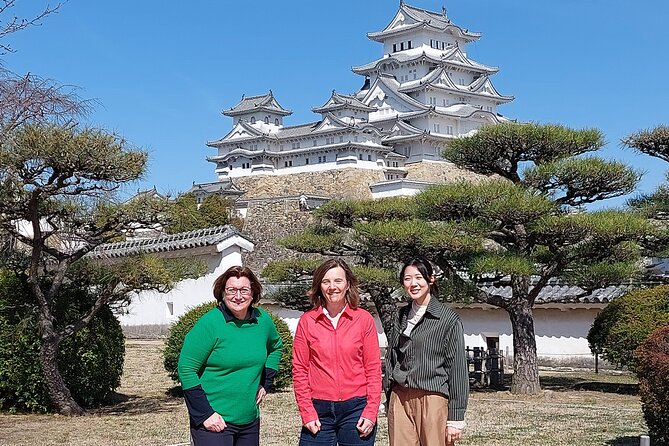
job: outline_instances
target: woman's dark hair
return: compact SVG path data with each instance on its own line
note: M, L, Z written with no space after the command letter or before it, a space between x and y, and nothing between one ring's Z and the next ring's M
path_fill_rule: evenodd
M433 267L430 262L426 259L422 257L414 257L405 263L401 270L399 278L401 284L403 284L404 277L406 268L407 269L410 265L416 268L425 280L429 283L431 278L435 276ZM430 293L434 296L438 296L438 289L436 281L436 277L435 280L430 286Z
M224 298L226 285L228 280L233 277L238 278L245 277L249 280L253 298L252 303L255 304L260 300L262 290L262 286L252 270L247 267L237 266L232 266L225 272L215 280L213 287L213 295L220 304Z
M358 281L350 268L344 260L338 259L329 259L320 265L314 272L311 288L306 292L314 308L321 307L325 307L326 301L321 290L321 283L327 272L331 269L339 267L344 270L348 287L345 298L350 308L356 309L359 305L360 299L360 295L358 287Z

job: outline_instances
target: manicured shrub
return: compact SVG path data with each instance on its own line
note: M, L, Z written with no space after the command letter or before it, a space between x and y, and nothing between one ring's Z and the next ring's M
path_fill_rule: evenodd
M652 288L636 290L613 300L595 319L587 337L591 350L595 353L601 354L603 358L615 365L628 367L633 370L635 369L634 351L653 331L662 326L669 324L669 286L664 285Z
M280 368L274 381L274 390L280 390L289 386L292 382L292 351L293 339L289 328L285 321L284 321L273 313L269 312L270 315L275 324L283 343L280 364Z
M644 416L650 434L656 445L661 446L669 446L669 324L652 333L635 351L636 365L636 371L640 381L639 392L641 399Z
M171 328L165 344L163 355L164 357L164 366L171 379L177 383L180 383L177 369L179 356L186 335L201 316L216 306L216 301L212 301L194 307L181 316L175 324Z
M179 319L171 328L164 349L164 366L173 381L180 383L177 370L179 355L186 335L201 316L216 306L216 302L212 301L197 306L191 309L179 318ZM291 372L292 368L291 356L292 354L292 336L286 323L272 313L270 313L279 334L283 342L283 349L280 362L280 369L275 379L274 384L275 390L279 390L292 382Z
M40 344L38 319L24 280L9 272L0 271L0 409L12 412L47 412L53 409L43 380L39 357ZM61 374L76 401L84 407L96 406L106 401L115 388L119 386L123 368L124 350L124 337L119 323L108 308L104 308L96 315L91 324L61 344L59 356L59 366ZM96 297L84 290L72 289L65 286L52 308L57 320L69 323L80 317Z

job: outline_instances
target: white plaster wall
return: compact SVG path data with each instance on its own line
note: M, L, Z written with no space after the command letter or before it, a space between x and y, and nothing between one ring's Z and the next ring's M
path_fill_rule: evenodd
M589 359L593 357L588 345L586 336L594 319L601 309L570 309L564 310L552 308L534 308L536 344L538 356L558 360L581 358ZM480 309L456 308L456 312L460 315L465 332L465 343L470 347L486 347L485 336L498 336L500 341L500 348L510 359L513 355L513 342L511 324L505 310L497 309L484 310Z
M183 314L193 307L205 302L214 300L212 291L214 280L230 267L236 265L241 265L241 248L237 246L232 246L215 255L202 256L196 257L207 262L208 268L206 274L196 279L187 279L179 282L173 290L167 293L149 292L144 292L133 298L131 304L125 309L123 314L116 315L122 326L159 325L168 325L173 323Z

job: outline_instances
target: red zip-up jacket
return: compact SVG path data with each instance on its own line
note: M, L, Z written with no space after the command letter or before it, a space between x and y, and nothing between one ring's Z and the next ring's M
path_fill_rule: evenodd
M303 424L316 420L318 416L311 400L344 401L355 397L366 396L368 401L362 413L363 417L375 422L378 414L382 387L380 351L375 323L370 313L362 309L351 309L347 304L335 329L320 307L306 312L300 317L293 344L293 381L295 396Z

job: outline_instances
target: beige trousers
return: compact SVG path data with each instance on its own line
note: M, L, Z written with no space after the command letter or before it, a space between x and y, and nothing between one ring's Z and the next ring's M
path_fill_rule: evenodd
M442 394L415 389L406 388L395 385L392 390L388 407L388 429L390 446L441 446L446 445L446 438L448 407L448 399Z

